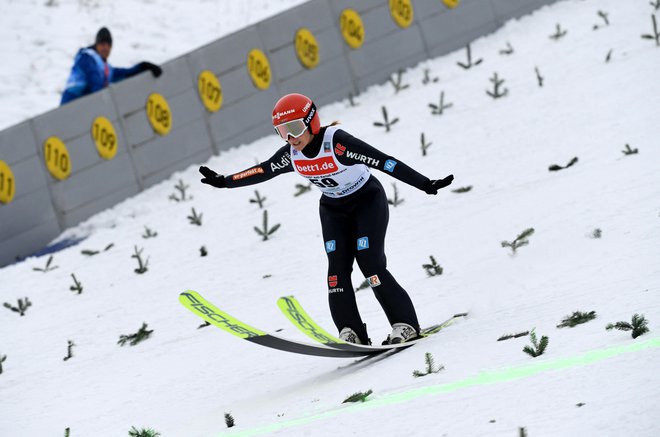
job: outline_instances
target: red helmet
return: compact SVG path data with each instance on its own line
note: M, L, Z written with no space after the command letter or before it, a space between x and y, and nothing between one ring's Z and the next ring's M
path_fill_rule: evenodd
M318 134L320 130L320 119L314 102L309 98L301 94L293 93L284 96L278 100L273 109L272 116L272 121L274 128L278 126L291 121L302 119L304 125L310 129L313 134Z

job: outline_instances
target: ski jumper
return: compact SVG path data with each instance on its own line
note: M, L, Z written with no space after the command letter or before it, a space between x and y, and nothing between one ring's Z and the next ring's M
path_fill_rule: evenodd
M354 260L372 288L390 323L407 323L419 331L419 324L413 304L408 294L397 282L388 270L384 248L384 241L389 218L388 203L384 189L378 180L370 174L370 168L375 168L385 172L397 179L421 189L430 182L427 178L393 157L387 155L336 127L324 127L300 153L287 143L269 159L252 168L224 177L228 188L250 185L268 180L283 173L295 172L308 180L322 191L319 209L326 254L328 259L328 276L327 280L329 305L333 320L338 330L348 326L355 331L364 345L369 343L366 328L360 316L351 279Z

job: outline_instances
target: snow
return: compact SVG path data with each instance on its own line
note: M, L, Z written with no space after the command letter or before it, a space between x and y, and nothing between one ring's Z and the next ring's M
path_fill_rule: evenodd
M288 338L310 341L291 326L275 305L279 296L294 294L323 327L333 328L326 300L326 263L317 211L318 191L294 197L295 184L304 182L292 173L248 189L218 190L198 183L197 165L65 232L62 237L89 235L81 244L54 254L55 270L42 274L47 258L35 258L1 269L0 300L14 304L26 295L33 303L24 316L0 308L0 357L7 356L0 379L0 436L62 435L67 426L73 436L126 436L131 426L157 429L164 436L272 435L347 436L515 436L523 426L530 436L655 436L660 434L660 385L658 379L660 312L660 151L656 118L660 48L639 36L652 30L649 1L586 0L557 2L472 43L473 58L484 62L467 72L455 64L465 61L465 49L424 63L403 75L411 87L395 95L391 85L376 86L359 96L356 108L346 101L318 108L323 121L341 120L343 128L433 178L456 175L453 185L433 197L397 182L402 205L391 207L387 249L390 270L411 295L423 326L467 310L470 316L407 351L373 362L294 355L253 345L212 327L197 329L201 321L179 304L178 293L193 288L238 319ZM223 173L236 172L270 156L282 142L271 136L211 158L206 165ZM389 326L370 290L358 291L358 304L375 343L386 336ZM522 352L529 336L498 342L500 335L532 330L550 338L546 353L535 359ZM628 332L605 330L605 324L630 319L635 312L647 316L650 332L633 340ZM281 228L265 243L252 229L262 224L262 211L252 202L255 188L265 198L271 226L281 222ZM116 345L120 335L136 332L145 321L153 331L151 338L133 347ZM597 319L574 328L556 328L564 317L578 311L597 311ZM499 243L512 240L528 227L536 231L515 256ZM143 22L124 31L127 44L158 32ZM496 101L485 94L496 71L510 94ZM446 368L438 373L414 379L411 372L425 369L425 352ZM371 124L381 118L381 105L400 120L389 133ZM180 179L190 186L191 201L175 202L167 199ZM225 6L226 20L248 24L247 7ZM422 267L432 254L444 269L443 275L428 278ZM428 103L437 103L441 90L451 107L441 116L431 115ZM373 393L364 404L341 404L350 394L371 389ZM149 259L148 272L136 275L135 246ZM174 1L166 6L184 24L194 18ZM126 21L148 6L167 4L160 1L127 7ZM186 218L193 208L204 217L202 226L192 226ZM33 22L44 22L53 10L38 5ZM549 38L559 22L569 33L557 42ZM563 171L548 172L550 164L565 165L575 156L580 161ZM433 143L426 157L421 157L420 133ZM72 273L83 283L83 294L71 293ZM391 197L394 179L377 174ZM75 341L74 357L65 362L67 340ZM79 9L96 19L82 36L102 22L93 10ZM422 86L425 68L440 81ZM237 425L227 430L223 414L231 413ZM146 226L159 234L156 238L142 239ZM499 55L509 41L515 50L511 56ZM627 143L640 153L627 156L621 152ZM103 251L91 258L80 253L85 248ZM76 46L63 36L52 44ZM450 190L467 186L473 189L461 195ZM546 80L538 87L535 66ZM608 12L609 27L596 13ZM178 38L179 51L192 49ZM354 285L364 280L355 268ZM201 245L208 249L208 257L198 255Z

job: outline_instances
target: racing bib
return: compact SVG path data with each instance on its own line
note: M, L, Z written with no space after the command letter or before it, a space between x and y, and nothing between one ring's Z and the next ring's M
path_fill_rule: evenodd
M294 171L319 188L324 195L334 198L347 196L355 192L366 183L370 175L369 168L363 164L357 164L349 166L344 166L337 160L335 155L333 137L337 127L331 126L326 128L321 147L317 156L309 159L292 147L290 149Z

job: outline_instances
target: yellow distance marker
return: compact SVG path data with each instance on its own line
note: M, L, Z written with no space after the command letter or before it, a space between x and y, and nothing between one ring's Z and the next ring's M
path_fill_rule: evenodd
M259 89L264 90L268 89L271 83L271 69L267 56L260 50L255 48L248 53L247 60L247 68L250 76L255 86Z
M389 6L392 18L398 26L405 29L409 27L412 23L414 16L413 8L411 0L389 0Z
M443 0L443 2L447 7L451 9L455 8L460 5L460 0Z
M352 9L344 9L340 16L340 29L343 37L348 46L354 49L360 48L364 42L365 32L363 23L359 13Z
M5 204L10 203L13 199L15 192L15 181L13 173L11 169L8 164L1 160L0 161L0 203Z
M91 135L96 145L97 150L100 156L106 160L110 160L114 158L117 152L117 136L112 123L109 119L103 116L99 116L93 122L91 131Z
M48 170L55 179L62 180L67 179L71 172L71 162L68 150L60 138L53 136L47 139L44 143L44 159Z
M198 92L204 106L210 112L216 112L221 108L223 100L222 88L216 75L211 70L203 70L198 77Z
M146 111L147 117L151 125L155 132L161 135L166 135L170 132L172 125L172 117L170 109L166 99L161 94L153 93L148 98L146 104Z
M301 28L296 32L295 39L295 48L298 59L304 67L311 69L317 66L319 62L319 45L313 33L308 28Z

